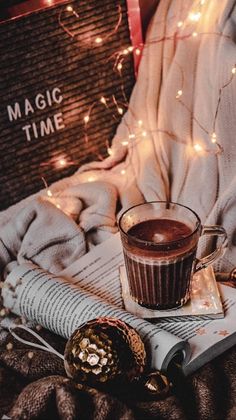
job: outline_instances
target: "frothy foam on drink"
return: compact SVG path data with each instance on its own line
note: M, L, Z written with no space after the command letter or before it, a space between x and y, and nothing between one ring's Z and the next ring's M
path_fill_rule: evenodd
M166 242L167 240L166 235L158 233L154 233L151 240L153 240L151 241L155 243Z
M140 240L153 242L157 244L162 243L176 241L187 237L191 235L192 231L190 227L184 223L176 220L170 219L152 219L150 220L146 220L137 224L133 226L129 229L128 234L135 237Z

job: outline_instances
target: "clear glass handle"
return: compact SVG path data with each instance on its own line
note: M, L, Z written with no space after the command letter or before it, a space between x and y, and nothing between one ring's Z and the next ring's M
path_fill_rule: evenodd
M203 227L201 236L205 235L208 236L216 236L221 239L220 240L220 244L213 252L206 256L202 258L198 259L196 259L195 272L207 267L210 263L211 264L224 254L226 248L228 243L227 236L227 234L224 228L220 226L214 225L212 226L205 226Z

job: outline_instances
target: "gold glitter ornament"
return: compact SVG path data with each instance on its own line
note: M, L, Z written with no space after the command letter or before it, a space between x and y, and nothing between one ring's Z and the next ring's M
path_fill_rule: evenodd
M91 385L101 383L106 383L115 380L127 380L131 381L137 378L143 373L146 362L146 354L144 345L138 333L131 327L122 321L111 318L99 318L90 321L84 324L75 331L67 342L64 354L64 362L67 375L77 382L85 382Z

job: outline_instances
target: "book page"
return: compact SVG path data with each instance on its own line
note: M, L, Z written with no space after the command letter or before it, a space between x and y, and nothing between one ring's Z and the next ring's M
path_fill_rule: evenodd
M221 295L225 312L225 319L213 320L209 322L202 322L191 334L188 338L192 351L191 362L184 369L185 374L190 374L198 368L236 344L236 319L235 315L236 311L236 289L223 285L219 285Z
M235 289L219 284L219 287L225 313L225 319L211 320L207 319L196 322L173 322L165 323L164 321L157 324L165 329L165 330L177 335L181 338L188 341L191 347L191 359L187 365L183 366L183 372L187 375L198 369L206 363L222 353L236 343L236 320L235 316L236 304L236 289Z
M97 296L83 289L76 284L70 284L67 280L48 273L33 264L28 263L15 267L6 278L2 293L4 306L10 309L15 314L23 316L68 339L74 331L85 322L95 318L104 316L118 318L122 320L134 328L140 335L144 341L147 354L148 364L151 369L155 369L166 370L173 357L178 353L182 353L183 357L187 362L190 356L189 346L187 342L144 320L138 318L118 307L109 303ZM84 261L81 257L80 269L84 268L84 272L90 268L93 273L95 268L93 261L95 256L93 251L90 260L86 254ZM97 257L100 264L103 262L103 253ZM113 254L114 248L111 249Z
M119 273L120 266L124 264L124 260L122 246L119 233L117 233L109 239L97 246L66 269L59 273L60 277L67 278L69 282L79 286L107 301L108 302L118 306L123 307L120 279L120 271Z

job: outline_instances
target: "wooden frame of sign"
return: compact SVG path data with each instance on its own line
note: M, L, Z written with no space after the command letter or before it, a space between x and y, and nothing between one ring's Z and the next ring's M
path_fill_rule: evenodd
M42 188L42 176L49 184L71 174L84 162L103 158L107 153L107 149L126 106L125 97L129 98L134 82L133 59L131 53L122 61L122 76L114 66L117 52L131 45L127 13L126 0L94 0L84 1L74 0L69 2L63 2L56 6L36 11L0 24L0 53L1 57L0 76L1 99L0 104L0 209L4 209ZM101 96L107 99L108 106L101 102Z

